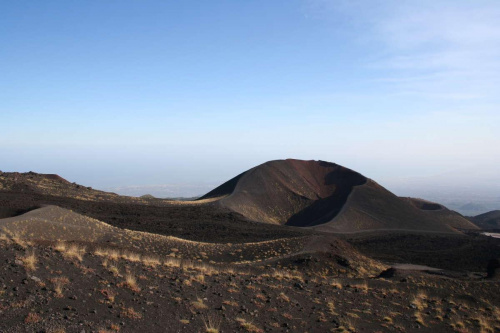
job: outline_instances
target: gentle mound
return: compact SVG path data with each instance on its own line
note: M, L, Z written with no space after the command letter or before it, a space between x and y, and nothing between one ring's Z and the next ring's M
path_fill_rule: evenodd
M399 198L375 182L354 171L333 163L321 161L305 161L288 159L268 162L248 170L218 187L201 198L205 199L224 196L217 202L223 206L243 215L250 220L269 223L305 227L314 227L322 231L337 232L351 232L386 229L393 230L419 230L443 232L456 232L460 229L477 229L477 227L458 214L440 205L422 200Z
M119 235L122 231L97 220L73 212L56 206L48 206L30 211L24 214L4 219L0 219L0 227L5 233L25 239L29 239L47 241L56 241L60 240L69 241L75 241L96 242L107 241L115 235Z
M64 243L77 243L87 245L91 248L104 249L119 249L121 253L131 252L148 256L166 256L170 260L196 260L203 259L212 263L231 263L238 266L254 266L287 259L298 255L328 252L353 263L351 268L352 273L363 274L380 270L383 265L362 255L345 242L329 235L325 236L309 236L284 238L255 242L249 242L236 244L230 243L209 243L192 241L180 238L118 228L97 220L57 206L46 206L15 217L0 219L0 239L10 238L21 244L28 242L45 244Z
M101 221L71 211L60 207L52 205L36 209L21 215L0 220L0 236L4 234L11 238L44 243L65 242L73 242L89 244L93 246L102 246L127 250L139 253L146 253L158 255L178 255L183 258L199 259L198 254L202 253L217 262L247 263L259 258L265 253L274 253L264 259L286 256L296 252L301 252L306 244L309 243L309 237L294 237L263 241L236 244L226 243L209 243L192 241L175 237L125 229L115 227Z

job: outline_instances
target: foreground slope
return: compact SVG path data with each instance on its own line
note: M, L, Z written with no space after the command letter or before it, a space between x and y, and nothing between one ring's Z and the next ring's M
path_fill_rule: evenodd
M17 240L0 236L0 261L7 263L0 267L1 286L0 309L0 332L45 332L49 333L92 332L256 332L440 332L492 332L500 330L498 282L486 282L480 279L453 279L417 272L397 272L385 278L364 279L322 272L316 276L282 269L276 270L263 266L249 269L229 266L215 268L208 265L183 265L167 259L156 260L146 257L138 257L116 251L80 251L62 246L20 245Z
M101 221L116 227L165 235L170 235L197 241L212 242L245 242L299 236L311 233L307 230L290 227L286 228L276 225L258 223L249 221L239 214L212 203L213 200L179 201L150 198L142 198L123 196L112 193L100 191L70 182L57 175L33 173L0 172L0 218L17 216L33 209L48 205L58 206Z
M436 209L429 209L428 205L420 205L410 200L398 197L375 182L354 171L333 163L321 161L307 161L289 159L268 162L253 168L228 181L205 195L200 199L212 199L217 198L220 205L240 214L253 221L304 227L314 227L319 230L333 232L351 232L386 229L393 230L412 230L444 232L457 232L461 229L478 229L475 225L461 216L441 206Z
M0 220L0 262L6 263L0 267L0 332L171 332L352 332L399 331L452 332L458 329L491 332L500 328L499 313L498 281L484 279L484 272L474 275L458 274L455 278L418 271L395 269L362 255L350 245L331 234L309 236L239 244L219 244L188 241L177 238L121 229L56 206L45 206L20 215Z

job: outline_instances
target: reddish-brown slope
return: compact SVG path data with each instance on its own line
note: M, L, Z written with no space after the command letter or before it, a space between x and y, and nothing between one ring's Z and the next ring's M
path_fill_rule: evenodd
M268 162L242 173L201 198L221 197L220 204L254 221L305 227L314 227L320 230L338 232L352 232L377 229L421 230L444 232L454 232L458 229L476 229L474 225L458 214L450 211L440 205L400 198L390 192L381 186L358 173L333 163L318 161L305 161L288 159Z
M412 204L416 207L422 210L432 211L436 211L445 209L447 208L438 203L433 202L426 200L418 198L406 197L401 197L401 199L405 200Z

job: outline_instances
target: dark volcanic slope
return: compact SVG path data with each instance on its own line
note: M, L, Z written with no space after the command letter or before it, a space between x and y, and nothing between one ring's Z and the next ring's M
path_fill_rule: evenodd
M290 227L286 228L249 221L242 216L216 204L208 202L180 202L169 200L121 196L114 193L104 192L70 182L56 175L39 174L34 172L23 173L11 172L0 172L0 219L19 215L36 208L46 205L55 205L110 224L117 227L166 235L170 235L197 241L214 242L231 242L235 243L257 241L310 234L310 231Z
M456 271L484 272L490 260L500 257L500 239L484 236L476 233L466 234L444 234L416 232L378 232L351 234L345 234L340 236L368 257L391 263L409 263L423 265Z
M421 200L399 198L378 184L356 172L333 163L318 161L305 161L288 159L268 162L251 169L227 182L206 195L202 199L225 196L218 201L223 206L241 214L251 220L277 224L313 227L323 231L336 232L352 232L376 229L418 230L444 232L454 232L458 229L478 229L470 221L438 204L428 202Z
M486 230L488 229L492 229L499 230L500 228L500 210L495 210L489 212L472 217L469 218L472 222L481 228Z
M7 211L15 213L4 217L15 216L34 208L46 205L54 205L68 209L83 215L97 219L117 227L166 235L170 235L195 241L214 242L231 242L236 243L257 241L287 237L302 236L311 232L291 227L285 229L281 226L269 225L245 220L242 216L217 205L210 204L198 205L167 205L159 206L118 202L81 200L63 197L43 195L36 193L14 192L0 191L0 206Z

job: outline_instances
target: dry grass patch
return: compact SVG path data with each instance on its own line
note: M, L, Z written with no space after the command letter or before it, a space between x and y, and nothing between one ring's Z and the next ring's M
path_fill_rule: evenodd
M276 270L271 273L271 276L279 280L286 279L292 279L303 280L303 276L300 272L281 270Z
M30 242L25 240L21 234L17 232L13 232L15 233L11 233L11 240L16 244L24 249L33 244Z
M122 254L122 258L129 261L133 262L137 262L141 261L141 257L140 254L133 252L125 252Z
M346 318L346 319L341 320L341 324L337 329L338 332L356 332L356 330L353 323L350 319Z
M413 305L419 310L420 310L424 309L425 305L425 301L427 298L427 294L421 291L420 291L412 298L411 303Z
M337 289L342 289L343 287L343 286L341 281L336 279L332 279L334 280L331 280L329 285Z
M146 256L142 258L142 263L147 266L151 267L155 267L161 264L161 262L159 258L157 257L150 256Z
M59 252L65 252L67 248L67 244L63 242L57 242L54 247L55 250Z
M476 326L478 326L479 329L481 333L493 333L494 331L494 330L490 323L483 317L475 317L477 318L473 318L472 320Z
M106 268L114 275L112 276L118 277L120 274L118 267L115 266L115 265L111 265Z
M285 294L282 292L278 295L277 299L285 302L290 302L290 298Z
M329 302L328 301L327 306L328 310L330 314L336 314L335 309L335 305L333 301L333 300Z
M137 278L136 280L135 276L130 273L127 273L125 276L125 281L123 282L123 286L124 285L130 289L135 292L139 292L140 290L140 289L137 283Z
M65 250L61 251L62 255L67 259L76 259L82 262L86 249L84 246L80 246L77 244L71 244L66 247Z
M207 275L219 274L219 268L215 266L209 264L205 262L195 262L187 260L181 263L181 266L185 271L190 270L195 270L201 272L202 272Z
M142 314L136 311L131 307L127 307L129 308L122 308L121 315L127 318L134 319L140 319L142 318Z
M210 315L205 318L203 318L203 320L205 328L205 332L208 333L219 333L220 321L221 320L212 315Z
M53 289L56 295L56 297L63 297L63 290L66 285L70 282L68 278L63 276L58 277L54 278L53 278L50 280L53 284L54 288Z
M107 252L107 257L111 260L117 261L120 257L121 256L119 251L114 249L109 249Z
M229 300L225 300L221 302L223 303L221 304L237 307L239 304L235 301Z
M423 326L425 326L425 322L422 315L420 311L416 311L413 316L413 318L415 321L417 323Z
M358 315L359 314L349 312L348 311L347 316L348 316L352 318L356 318L357 319L361 317Z
M0 233L0 241L3 241L8 243L10 241L7 235L3 233Z
M98 256L106 256L107 254L107 250L103 248L99 247L97 247L94 251L93 253Z
M253 323L244 319L244 318L239 317L235 319L240 325L240 327L244 329L248 332L257 333L261 333L264 331L253 324Z
M198 297L196 301L192 301L191 304L192 304L194 308L199 309L205 309L209 307L204 303L203 299L199 298Z
M459 331L463 331L465 329L465 325L463 321L458 319L456 319L448 325L454 329L454 330Z
M115 302L116 293L109 289L103 289L99 291L101 292L101 294L105 297L108 302L113 303Z
M98 256L105 257L111 260L117 261L121 256L120 251L113 249L99 247L95 249L93 253Z
M205 276L202 274L198 274L200 275L197 275L193 277L192 276L192 280L193 280L200 283L204 283L205 281Z
M34 252L35 251L28 251L26 254L21 260L23 262L24 266L28 271L32 271L36 270L37 258Z
M183 262L179 259L174 258L170 257L168 257L164 259L164 265L170 267L181 267L182 263Z
M233 275L231 274L236 274L236 270L234 268L230 267L224 267L226 268L222 268L221 271L223 271L225 273L229 274Z
M351 284L350 287L361 291L363 292L367 292L369 290L369 286L368 286L367 282L363 282L359 283Z
M42 317L38 314L34 313L29 313L25 318L24 322L27 324L31 324L38 323L42 321Z
M443 321L443 309L440 307L438 307L434 310L436 311L436 315L435 315L434 319L439 321Z

